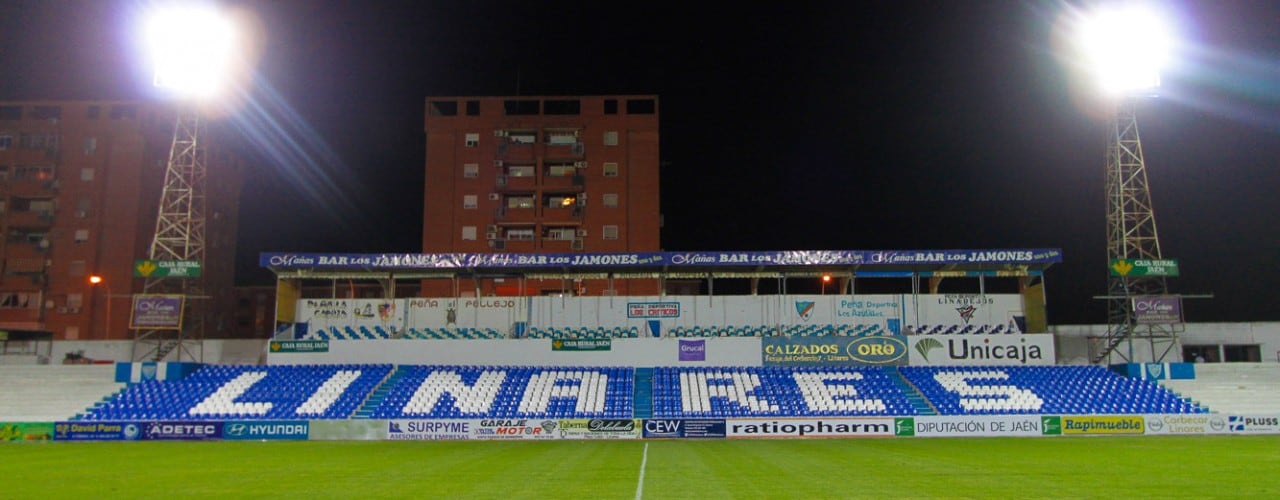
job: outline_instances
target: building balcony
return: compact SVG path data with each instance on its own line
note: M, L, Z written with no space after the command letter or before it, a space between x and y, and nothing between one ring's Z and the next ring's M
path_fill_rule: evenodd
M571 144L548 144L545 146L546 158L551 159L582 159L585 155L585 146L581 143L573 143Z
M535 208L522 208L500 207L494 211L494 219L496 222L509 223L535 223L537 216Z
M584 211L582 207L575 205L568 207L547 207L543 208L542 219L543 223L581 223L583 217Z
M561 176L552 176L548 175L543 177L542 186L548 190L582 192L585 188L585 177L581 175Z
M536 186L536 179L532 176L517 176L501 175L496 178L495 187L502 192L520 191L523 192L532 192Z
M47 228L53 225L55 212L51 211L16 211L5 213L2 217L6 222L5 226L14 227L39 228Z

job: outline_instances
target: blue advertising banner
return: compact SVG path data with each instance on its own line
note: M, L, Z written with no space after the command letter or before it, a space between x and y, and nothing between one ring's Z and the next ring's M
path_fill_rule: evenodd
M762 337L762 361L765 366L868 366L905 365L908 361L907 336L893 335L891 336L872 336L852 337L836 336L814 337Z
M143 432L141 438L147 440L202 440L221 439L223 432L223 422L193 421L164 421L162 422L148 422L142 423Z
M538 268L591 267L697 266L819 265L870 265L961 264L1049 264L1063 262L1061 249L1000 249L996 250L893 250L702 252L575 253L522 254L512 253L461 254L370 254L260 253L260 266L284 269L307 269L312 268L369 270L390 269Z
M97 422L75 421L55 422L53 440L58 441L91 441L114 440L138 440L141 435L141 422Z
M704 419L645 419L643 423L643 438L726 438L726 420Z
M305 421L232 421L224 424L222 438L229 440L307 440L309 436L309 422Z

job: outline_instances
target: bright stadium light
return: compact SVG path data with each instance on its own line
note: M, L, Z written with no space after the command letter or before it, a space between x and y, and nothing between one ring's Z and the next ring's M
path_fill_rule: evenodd
M146 42L154 69L154 85L172 91L181 96L199 98L212 96L222 89L231 72L237 46L235 25L231 19L208 4L188 3L158 9L150 15L146 25Z
M1171 32L1164 18L1157 12L1138 3L1101 8L1084 16L1077 25L1076 41L1090 71L1104 93L1116 96L1148 91L1160 87L1160 72L1169 61L1173 42Z

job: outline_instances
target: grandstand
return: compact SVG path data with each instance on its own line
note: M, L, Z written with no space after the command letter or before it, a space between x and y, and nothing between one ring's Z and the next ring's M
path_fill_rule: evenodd
M56 421L70 419L126 387L124 383L115 382L115 365L79 365L57 366L29 365L0 365L0 379L3 383L3 388L0 392L0 421Z

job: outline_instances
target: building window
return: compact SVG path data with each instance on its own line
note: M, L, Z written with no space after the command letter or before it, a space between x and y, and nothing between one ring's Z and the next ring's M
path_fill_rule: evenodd
M544 239L551 240L571 240L575 239L577 233L575 228L548 228L544 237Z
M603 176L608 177L617 177L619 168L618 167L618 163L614 162L605 162L602 167Z
M560 164L556 165L550 165L548 168L548 175L554 177L562 177L576 175L577 171L576 167L572 164Z
M31 117L34 119L46 119L55 120L60 118L62 110L60 106L35 106L32 111Z
M89 239L89 229L77 229L74 234L74 242L79 243L87 242Z
M604 145L609 146L614 146L618 145L618 131L606 131L603 138Z
M97 144L96 137L87 137L84 142L84 155L91 155L95 153Z
M616 225L605 225L602 229L602 238L605 240L615 240L619 239L619 227Z
M81 277L86 275L86 262L82 260L70 261L68 270L69 276L74 277Z
M507 168L507 175L510 177L533 177L535 173L534 165L520 165L518 166L511 166Z
M463 200L463 209L476 209L478 204L477 195L472 194L470 195L464 195Z
M428 104L428 113L432 116L456 116L458 112L458 106L456 101L430 101Z
M94 180L95 172L94 168L81 168L80 180L87 182Z
M507 208L518 209L530 209L534 208L534 196L511 196L507 198Z
M480 101L476 100L468 100L465 104L467 116L478 116L480 113Z
M476 226L462 226L462 240L466 240L473 241L477 239L477 230Z
M479 171L479 165L475 163L469 163L463 165L463 174L465 178L477 178Z
M31 292L4 292L0 294L0 309L20 309L35 308L39 301L39 294Z
M465 136L465 147L472 148L478 146L479 140L479 133L466 133Z
M656 113L656 101L652 99L628 99L626 102L626 112L630 115L650 115Z
M7 200L3 199L5 198L0 198L0 214L4 213L6 210Z
M114 120L127 119L132 119L136 118L137 108L133 105L113 105L110 109L110 118Z
M578 142L578 132L575 130L547 130L544 134L548 145L571 145Z
M525 228L517 229L513 228L507 230L505 237L509 240L534 240L534 229L530 228Z
M5 150L9 149L12 145L13 139L11 135L0 135L0 150Z
M87 216L90 209L92 205L92 200L88 198L79 198L77 201L77 211L76 216L79 218L83 218Z
M101 107L97 105L90 105L87 109L87 118L93 120L98 119L101 111Z
M604 114L615 115L613 114L618 114L618 99L606 99L604 102Z
M82 307L83 299L83 294L79 293L68 293L66 300L66 307L79 309L78 308Z
M614 208L618 207L618 195L615 193L605 193L602 197L602 202L604 207L609 208Z
M53 179L53 167L49 166L31 165L18 166L14 170L14 180L40 181Z

